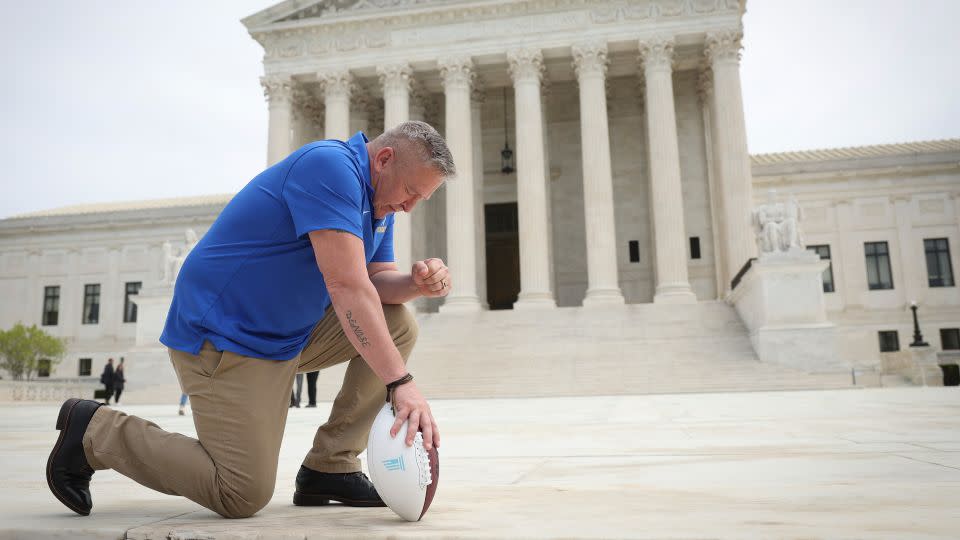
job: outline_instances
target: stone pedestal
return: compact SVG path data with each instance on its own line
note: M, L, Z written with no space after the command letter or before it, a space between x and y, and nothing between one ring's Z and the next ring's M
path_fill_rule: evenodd
M137 295L131 295L130 299L137 305L136 342L135 349L144 349L158 347L162 347L159 341L172 300L173 292L173 285L150 285L141 289Z
M943 372L938 361L937 353L929 346L914 347L910 346L901 351L886 353L881 353L881 373L885 375L899 375L907 379L914 384L920 386L943 386L944 382Z
M753 347L761 361L780 364L810 372L838 371L850 368L837 356L835 326L827 319L822 287L822 272L828 263L820 260L816 254L799 249L787 252L766 253L755 261L728 298L747 327Z

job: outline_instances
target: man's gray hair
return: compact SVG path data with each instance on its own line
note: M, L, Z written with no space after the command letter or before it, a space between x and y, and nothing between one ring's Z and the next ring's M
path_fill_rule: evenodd
M404 146L411 143L421 151L421 160L435 168L443 176L444 180L453 179L456 175L456 169L451 152L442 136L428 123L421 121L407 121L387 130L373 141L377 148Z

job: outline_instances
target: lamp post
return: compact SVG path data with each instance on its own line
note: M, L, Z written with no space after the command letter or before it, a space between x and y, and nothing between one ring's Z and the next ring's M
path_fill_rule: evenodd
M914 341L910 345L910 347L922 347L929 346L929 343L924 342L922 334L919 326L917 314L918 307L915 301L911 301L911 308L913 317L914 327Z

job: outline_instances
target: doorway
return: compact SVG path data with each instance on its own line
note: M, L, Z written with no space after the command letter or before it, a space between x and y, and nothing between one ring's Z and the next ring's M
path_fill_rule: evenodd
M517 203L508 203L486 204L484 208L486 243L487 300L490 310L512 309L520 291L520 275L518 213Z

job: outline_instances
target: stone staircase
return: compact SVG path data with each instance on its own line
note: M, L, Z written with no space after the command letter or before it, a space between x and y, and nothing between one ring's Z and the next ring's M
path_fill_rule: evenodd
M851 387L850 372L806 373L783 366L761 363L754 354L747 332L733 308L722 302L702 302L692 305L637 304L598 308L564 308L542 311L505 311L470 313L432 313L419 315L421 333L410 366L425 394L437 398L548 396L816 389ZM321 374L324 384L339 385L339 380Z
M733 308L722 302L702 302L691 305L636 304L598 308L565 308L531 311L516 310L470 313L419 313L420 337L409 366L421 389L430 399L567 396L852 388L850 372L808 373L778 365L761 363L754 354L747 332ZM122 401L126 403L176 403L181 391L164 348L136 350L127 354L128 382ZM344 364L320 373L317 399L331 401L339 390L345 368ZM858 386L879 386L882 382L864 375L858 376Z

